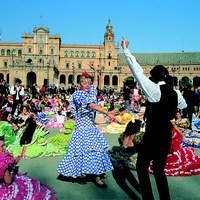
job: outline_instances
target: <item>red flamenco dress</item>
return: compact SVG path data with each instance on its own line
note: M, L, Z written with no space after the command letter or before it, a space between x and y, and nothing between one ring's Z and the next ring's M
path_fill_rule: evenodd
M179 131L174 128L172 130L172 143L170 148L170 152L168 155L165 168L165 174L168 176L186 176L199 175L200 173L200 156L199 156L195 154L195 150L193 148L183 147L181 145L182 140L183 136ZM152 165L150 165L149 169L150 173L153 173Z

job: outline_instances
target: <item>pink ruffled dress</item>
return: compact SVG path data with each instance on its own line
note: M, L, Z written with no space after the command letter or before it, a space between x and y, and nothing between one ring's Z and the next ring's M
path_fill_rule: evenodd
M42 184L39 180L35 179L32 178L26 175L18 173L19 174L14 175L13 181L11 185L6 184L3 180L5 171L7 168L15 165L15 161L11 154L7 152L5 153L0 153L0 200L41 200L39 199L46 200L53 200L57 199L54 196L55 192L50 188Z

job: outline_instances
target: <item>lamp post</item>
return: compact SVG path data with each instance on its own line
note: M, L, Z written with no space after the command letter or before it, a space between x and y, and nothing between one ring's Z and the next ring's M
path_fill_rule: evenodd
M47 85L49 88L49 82L50 84L49 77L49 71L50 65L50 61L48 61L47 64Z
M99 76L98 81L98 88L101 89L101 83L100 85L101 79L101 73L102 73L101 69L98 69L97 71Z
M72 64L72 85L74 85L75 81L75 67L73 62Z
M172 82L173 85L173 89L174 87L174 73L176 72L176 68L174 67L170 70L172 70L173 76L172 78L173 80L172 79L173 83Z

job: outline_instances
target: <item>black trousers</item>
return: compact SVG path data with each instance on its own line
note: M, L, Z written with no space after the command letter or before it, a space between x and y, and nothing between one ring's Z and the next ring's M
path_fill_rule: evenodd
M167 178L165 175L164 169L165 167L167 156L169 152L170 147L172 138L171 135L171 126L170 124L166 126L164 127L166 128L162 127L162 126L156 129L154 128L147 129L142 142L140 148L138 152L137 164L136 166L138 177L140 184L142 196L143 200L154 200L149 174L148 170L150 162L153 162L153 168L154 176L156 183L160 199L161 200L170 200L170 196Z
M18 104L22 104L22 101L20 100L13 100L12 111L12 115L14 115L16 108Z

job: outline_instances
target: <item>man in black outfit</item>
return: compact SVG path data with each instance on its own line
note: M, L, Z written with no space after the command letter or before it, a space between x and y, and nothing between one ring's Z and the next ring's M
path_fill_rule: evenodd
M15 85L11 87L10 92L10 93L13 97L13 102L12 111L12 115L14 115L14 113L18 104L22 104L22 99L24 95L24 87L23 87L20 85L22 82L18 77L15 82Z
M190 126L187 128L191 129L192 121L192 115L194 112L194 107L197 106L198 106L198 99L195 94L195 92L191 90L191 86L190 84L186 84L186 86L184 88L183 92L183 96L185 99L188 106L186 107L188 108L183 109L183 116L181 117L186 118L188 118L190 122Z
M175 112L177 108L183 109L187 105L180 92L174 90L167 85L169 77L168 70L162 65L158 65L153 68L150 73L151 75L151 80L147 77L145 75L141 66L137 62L135 58L128 49L129 42L125 39L123 39L121 44L123 49L130 69L135 77L137 81L144 93L147 99L145 116L146 120L146 127L144 136L139 148L138 153L137 163L136 167L141 189L142 196L143 200L153 200L154 198L152 190L148 171L149 165L152 160L153 164L153 170L155 178L160 199L163 200L169 200L170 196L167 179L164 170L167 156L169 152L170 147L172 138L171 133L172 125L170 121L175 117Z

